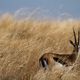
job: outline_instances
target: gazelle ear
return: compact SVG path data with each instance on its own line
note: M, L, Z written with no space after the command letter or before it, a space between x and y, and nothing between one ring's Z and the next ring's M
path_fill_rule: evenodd
M71 44L75 47L75 45L72 40L69 40Z

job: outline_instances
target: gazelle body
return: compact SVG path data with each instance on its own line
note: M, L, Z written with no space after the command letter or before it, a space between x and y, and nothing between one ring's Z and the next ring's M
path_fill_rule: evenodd
M63 65L64 66L69 66L74 65L72 64L76 62L75 61L77 58L79 50L79 42L80 38L79 40L80 34L79 30L78 33L78 40L77 40L75 31L74 30L73 28L74 39L74 43L71 39L70 42L73 46L73 50L71 54L62 54L50 53L46 53L41 56L39 60L39 62L42 66L43 68L47 69L47 67L48 67L52 64L55 64L55 62L57 62ZM54 62L54 63L53 63L53 62Z

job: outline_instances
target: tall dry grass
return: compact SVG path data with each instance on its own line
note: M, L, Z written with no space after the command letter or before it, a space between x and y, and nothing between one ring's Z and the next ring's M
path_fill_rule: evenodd
M74 26L76 31L80 25L80 21L71 21L73 22L67 21L42 21L28 20L24 21L24 20L19 21L15 20L12 16L8 15L3 15L0 19L0 80L33 80L61 80L61 78L63 71L55 68L54 72L52 71L51 73L50 71L44 72L42 69L41 71L39 65L38 60L41 55L46 52L53 52L61 54L65 53L66 54L71 54L73 48L71 44L70 46L69 40L71 39L73 40L72 28L73 28Z

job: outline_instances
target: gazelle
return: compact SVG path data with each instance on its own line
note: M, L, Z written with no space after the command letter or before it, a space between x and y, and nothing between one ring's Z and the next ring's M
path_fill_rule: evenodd
M80 32L79 30L78 33L78 38L77 40L76 34L74 30L74 27L73 29L74 39L74 43L71 39L70 42L73 46L73 49L72 54L62 54L50 53L46 53L41 56L39 60L40 66L41 64L43 68L46 69L48 68L46 67L49 67L52 63L53 65L53 61L58 63L62 65L67 67L68 66L74 65L72 64L75 63L76 58L77 59L79 48Z

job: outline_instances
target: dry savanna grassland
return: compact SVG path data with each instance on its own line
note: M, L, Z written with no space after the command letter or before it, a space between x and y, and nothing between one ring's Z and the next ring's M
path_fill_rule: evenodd
M55 67L53 66L52 70L50 71L48 70L44 71L39 65L39 59L43 53L50 52L61 54L71 54L73 49L73 47L69 42L70 39L73 40L73 26L77 34L77 32L80 26L80 22L79 20L69 21L66 20L62 21L52 20L54 21L44 21L28 20L18 20L14 19L11 15L2 15L4 16L0 16L0 80L80 80L80 57L74 65L72 69L70 71L67 67L67 71L65 72L64 73L63 68Z

